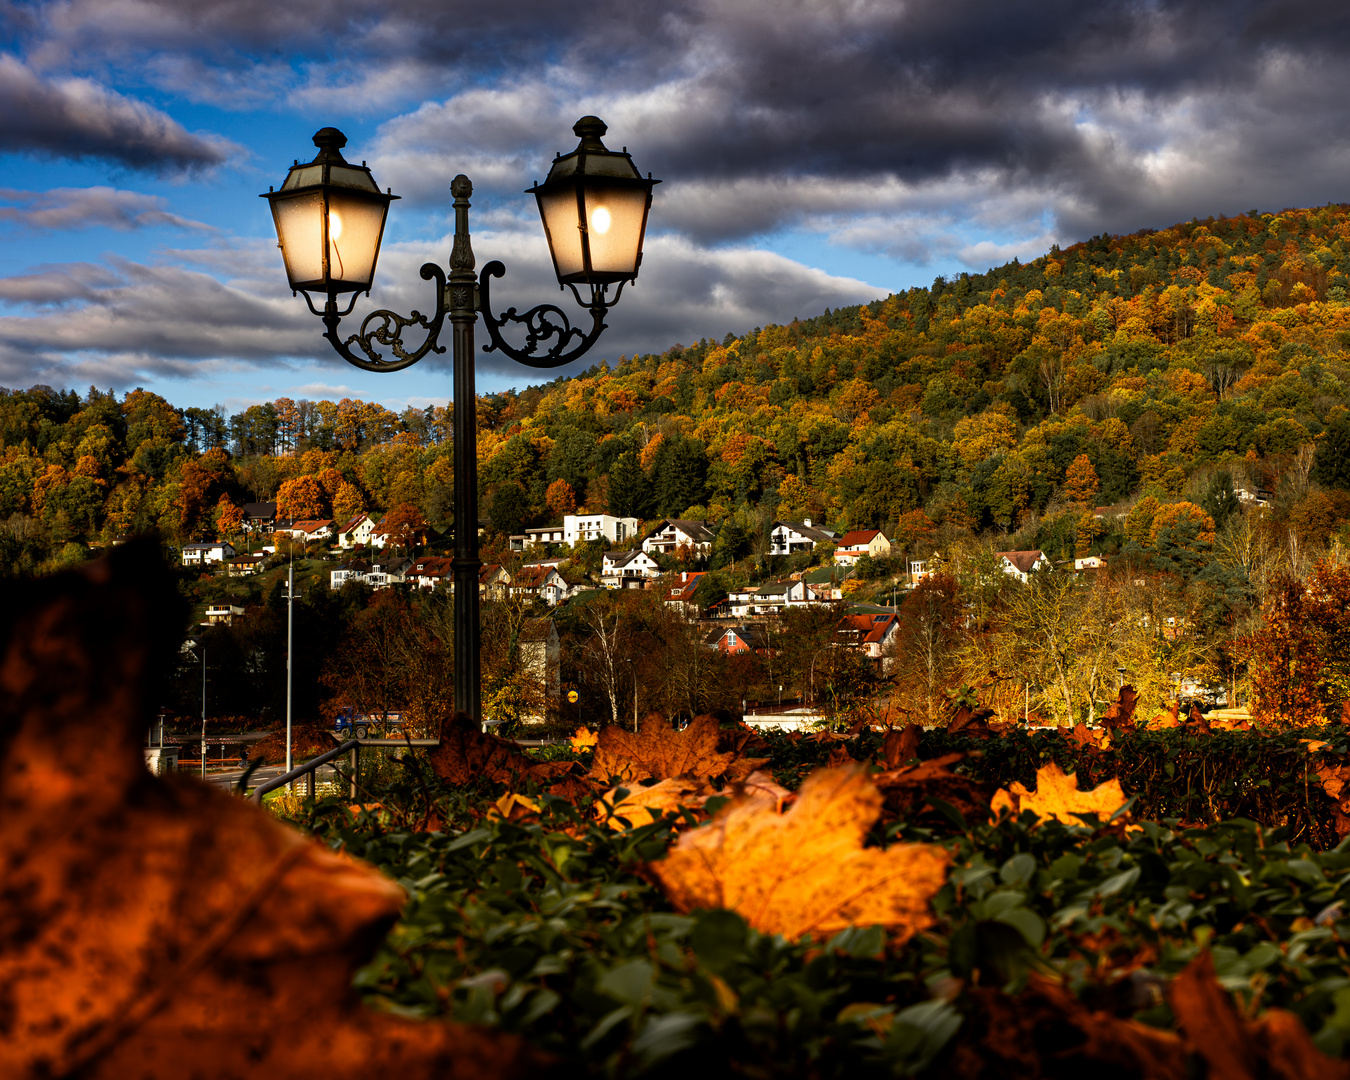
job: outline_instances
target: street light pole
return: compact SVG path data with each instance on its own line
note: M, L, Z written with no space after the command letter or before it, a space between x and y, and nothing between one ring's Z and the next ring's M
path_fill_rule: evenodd
M288 570L288 599L286 683L286 771L289 773L293 767L292 750L292 661L293 639L293 560ZM294 780L289 787L294 791Z
M454 557L452 563L454 591L455 709L480 723L479 580L481 565L478 553L478 498L474 348L476 275L468 223L472 183L462 173L452 181L451 192L454 198L455 228L448 285L452 340L454 412Z
M202 719L201 740L201 776L205 779L206 771L206 690L207 680L206 649L203 644L202 651L202 694L201 715Z
M605 316L619 299L626 284L636 282L655 179L639 174L627 150L611 151L601 141L608 128L598 117L586 116L572 128L581 141L573 152L555 157L546 180L528 190L536 197L557 280L591 316L591 328L574 327L564 310L550 303L494 315L490 297L490 279L505 276L504 264L490 260L477 275L468 222L472 185L464 174L453 178L455 233L448 275L436 262L422 265L421 278L436 283L435 310L428 315L378 310L363 318L359 332L344 339L338 329L361 293L371 288L389 204L399 196L380 190L367 166L348 163L340 153L348 140L337 128L323 128L313 136L320 153L310 162L294 164L280 190L267 192L290 286L324 322L325 336L337 353L354 366L373 372L400 371L433 352L446 352L439 340L447 314L451 323L454 414L454 547L455 708L481 722L477 460L474 330L480 312L490 341L483 351L499 351L519 363L538 368L563 367L586 353L606 328ZM527 340L523 348L510 345L501 333L510 323L522 329ZM403 333L410 328L427 333L420 345L404 344ZM353 293L344 309L338 298L344 293ZM323 297L317 307L311 292Z

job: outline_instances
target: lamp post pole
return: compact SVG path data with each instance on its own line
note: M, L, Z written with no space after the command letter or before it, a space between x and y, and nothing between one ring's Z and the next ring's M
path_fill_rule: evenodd
M545 181L529 189L537 201L558 282L591 317L591 327L573 326L566 312L552 303L494 315L490 298L490 279L505 275L503 263L491 261L476 275L468 222L472 184L462 173L451 182L456 227L448 274L435 262L422 265L420 277L436 283L436 307L432 313L404 315L382 309L365 316L358 332L344 338L338 329L362 292L369 294L392 191L381 192L365 163L358 167L342 158L345 135L326 126L313 136L319 155L302 165L297 158L281 188L262 195L270 202L290 286L324 322L324 336L344 360L367 371L400 371L433 352L446 352L439 342L446 315L451 322L454 416L454 553L455 709L481 723L476 408L474 361L475 326L480 312L490 342L482 347L534 368L559 368L585 355L606 328L605 315L618 301L625 284L636 281L653 186L660 181L640 176L627 151L609 151L600 140L608 128L598 117L585 116L572 127L580 142L574 151L556 156ZM524 347L510 345L501 332L510 325L524 332ZM419 346L403 343L404 330L427 333ZM337 300L344 292L352 295L345 309ZM324 298L319 307L312 293Z
M474 360L474 329L477 319L475 262L468 225L472 184L462 173L453 179L450 190L454 199L455 231L448 284L452 340L454 431L454 556L453 561L455 662L454 667L455 711L466 713L475 724L481 722L479 636L478 482L477 478L476 395Z

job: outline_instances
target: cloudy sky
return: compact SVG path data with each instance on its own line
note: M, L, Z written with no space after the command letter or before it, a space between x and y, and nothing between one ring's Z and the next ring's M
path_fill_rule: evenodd
M176 404L237 407L277 397L363 396L397 407L447 399L449 363L435 359L398 374L371 376L345 365L319 336L321 325L287 289L262 191L280 182L319 126L336 125L350 138L346 152L397 193L371 306L426 309L432 301L416 267L449 257L449 180L462 171L474 180L474 253L507 263L500 306L557 300L533 200L521 191L546 173L552 155L576 145L570 125L591 112L610 124L607 140L664 181L657 189L642 273L587 362L809 315L1093 236L1172 224L1196 216L1346 200L1350 8L1325 2L977 0L604 0L457 4L429 0L0 0L0 386L154 388ZM478 363L479 390L539 382L539 374L485 354Z

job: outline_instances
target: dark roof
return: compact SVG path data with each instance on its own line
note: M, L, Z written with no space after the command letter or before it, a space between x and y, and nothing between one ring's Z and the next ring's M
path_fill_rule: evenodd
M765 632L759 627L741 625L715 628L711 630L705 639L705 644L714 648L729 633L733 632L751 648L761 648L766 644L767 638Z
M1023 573L1030 573L1044 554L1040 549L1026 551L1017 551L995 552L996 556L1004 558L1018 570Z
M775 521L771 529L781 525L792 530L800 535L819 543L834 543L837 538L837 534L827 528L815 525L808 525L804 522L780 520Z
M680 531L684 533L697 543L711 543L715 538L708 521L704 520L672 519L667 518L657 523L648 536L649 538L659 532L668 525L676 527Z
M276 502L245 502L242 508L245 519L269 519L275 517L276 511Z

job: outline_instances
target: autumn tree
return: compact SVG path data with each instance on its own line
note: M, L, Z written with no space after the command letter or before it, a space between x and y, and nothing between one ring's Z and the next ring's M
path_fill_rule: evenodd
M1078 454L1067 468L1063 490L1064 497L1067 502L1090 508L1094 506L1100 487L1098 476L1092 462L1086 454Z
M319 482L314 476L307 475L294 478L283 482L278 489L276 499L278 516L295 520L310 520L324 517L325 501L325 494Z
M951 574L939 572L927 575L905 599L900 608L898 629L894 649L895 671L898 685L925 699L928 717L935 717L935 705L942 690L947 687L957 666L957 644L960 633L962 606L958 583Z
M428 531L429 527L418 507L410 503L400 503L391 509L384 520L392 544L403 549L405 553L410 554L413 547L423 542Z
M349 520L364 511L364 499L358 488L347 480L338 486L333 498L333 507L334 515L340 524Z
M553 518L560 520L566 516L576 512L576 502L575 493L571 485L566 480L559 478L551 483L546 490L545 502L548 509Z
M216 527L220 536L227 538L237 535L242 528L244 516L242 508L233 503L228 494L223 494L220 498L216 510Z

